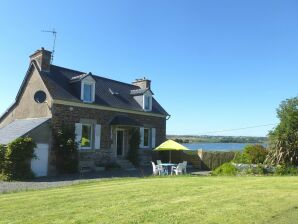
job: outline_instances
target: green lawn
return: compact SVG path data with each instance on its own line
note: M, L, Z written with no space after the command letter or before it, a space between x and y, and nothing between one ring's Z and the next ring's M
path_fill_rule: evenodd
M93 182L61 188L5 194L0 195L0 223L132 223L241 223L298 223L298 177L196 177L186 176L184 177L144 178L132 178Z

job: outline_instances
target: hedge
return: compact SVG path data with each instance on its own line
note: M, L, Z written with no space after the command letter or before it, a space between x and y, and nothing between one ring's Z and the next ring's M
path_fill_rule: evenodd
M30 179L34 177L34 175L31 169L31 160L35 158L34 149L36 145L32 138L25 137L23 138L19 138L12 142L8 144L6 148L3 146L0 147L0 161L1 175L1 179L8 180L23 180Z

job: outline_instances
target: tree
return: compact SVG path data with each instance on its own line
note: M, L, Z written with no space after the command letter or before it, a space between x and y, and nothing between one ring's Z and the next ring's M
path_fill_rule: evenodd
M266 159L266 162L272 165L279 165L277 164L286 165L298 165L298 97L294 97L296 98L288 99L282 102L277 110L277 116L280 121L276 128L269 133L269 153Z

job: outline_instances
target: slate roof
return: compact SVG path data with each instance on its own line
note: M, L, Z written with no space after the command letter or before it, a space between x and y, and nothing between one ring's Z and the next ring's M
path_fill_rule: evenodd
M95 100L95 104L102 106L134 110L137 111L144 111L140 105L136 101L131 93L135 91L143 91L139 87L129 84L113 80L98 76L88 73L96 81ZM80 94L75 87L76 83L72 81L79 79L79 80L85 77L86 72L82 72L69 69L53 65L51 65L50 73L41 72L41 76L53 99L66 100L66 101L81 102L80 98ZM150 112L164 115L169 115L153 97L152 104L152 111Z
M50 119L51 118L33 118L31 119L24 119L16 120L11 123L0 129L0 144L4 144L5 145L11 142L19 137L21 137L27 134L32 130L36 128L42 124Z

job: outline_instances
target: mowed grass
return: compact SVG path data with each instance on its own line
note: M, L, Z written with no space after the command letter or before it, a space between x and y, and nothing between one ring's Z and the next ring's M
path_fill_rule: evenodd
M298 177L201 177L185 176L183 177L143 178L131 178L92 182L60 188L5 194L0 195L0 223L110 223L230 223L298 223Z

